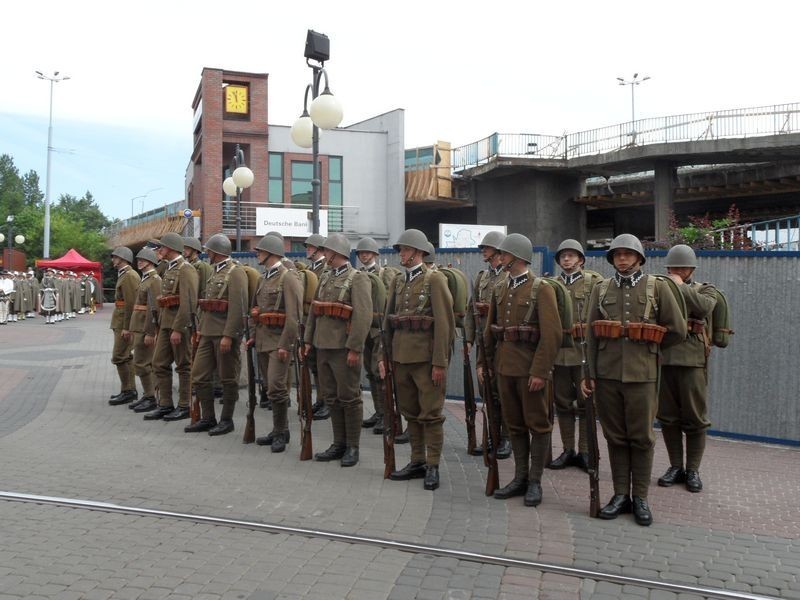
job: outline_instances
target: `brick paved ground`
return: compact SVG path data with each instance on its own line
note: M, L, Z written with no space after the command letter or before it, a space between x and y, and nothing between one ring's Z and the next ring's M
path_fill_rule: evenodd
M336 464L298 461L298 422L292 420L292 444L282 456L240 441L245 406L237 408L236 433L218 438L182 433L183 424L148 423L124 407L108 407L107 397L119 389L115 370L108 360L111 344L108 310L46 327L41 319L0 327L0 490L85 499L337 531L516 557L604 571L800 599L800 520L797 515L800 474L800 453L797 449L710 439L702 471L707 490L700 494L652 486L650 499L656 522L651 528L639 528L628 515L610 523L588 518L586 476L574 469L545 472L543 505L525 509L519 497L505 503L483 496L485 469L480 458L466 456L462 406L448 402L441 489L425 493L420 482L383 481L381 437L364 432L359 467L344 470ZM363 546L162 519L0 501L0 598L351 598L434 599L505 598L667 598L673 595L638 588ZM331 443L328 422L314 424L315 451ZM256 425L259 435L269 429L269 413L258 408ZM659 475L667 466L663 444L658 444L654 473ZM602 500L611 495L606 462L603 455ZM501 484L511 478L512 464L501 461ZM406 464L408 448L398 445L398 465Z

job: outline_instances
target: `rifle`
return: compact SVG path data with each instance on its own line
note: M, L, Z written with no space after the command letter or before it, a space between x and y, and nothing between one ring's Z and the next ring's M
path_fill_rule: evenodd
M488 427L483 428L483 439L484 462L488 469L485 492L485 496L492 496L499 485L499 472L497 460L497 449L500 438L500 424L496 414L492 392L491 379L489 373L488 360L482 331L476 331L476 340L481 354L487 362L481 386L481 392L485 423L488 422ZM476 307L474 313L476 323L480 323L480 314Z
M391 473L396 470L394 443L396 433L397 417L395 410L396 396L395 391L393 366L390 343L383 326L383 314L379 314L379 328L381 344L383 348L385 373L384 384L384 417L383 439L384 461L384 479L388 479Z
M588 448L588 469L590 488L590 504L589 513L590 517L597 518L600 510L599 485L599 453L593 396L590 395L584 398L584 418L586 429ZM583 377L587 382L591 380L588 362L586 337L587 325L583 319L583 302L578 302L578 320L580 335L580 342Z
M303 461L312 459L313 453L311 426L313 419L313 406L311 396L311 381L310 370L306 361L302 356L301 348L304 344L304 325L301 321L299 325L299 339L296 345L295 354L295 366L298 389L297 395L298 405L298 415L301 426L301 447L300 460Z
M467 452L470 456L474 453L476 446L476 433L475 426L476 406L474 384L472 376L472 369L468 352L466 339L464 338L463 344L464 350L463 368L464 390L464 397L465 417L467 433Z
M257 403L256 397L255 356L255 350L254 345L246 345L247 374L248 378L248 410L243 438L243 443L247 444L255 442L255 426L254 413ZM249 316L245 310L242 310L246 337L247 342L251 339L251 333L249 321Z
M191 357L191 362L193 363L199 344L199 337L195 313L190 313ZM191 388L190 395L190 420L191 424L194 424L201 419L201 410L200 403L195 390Z
M546 398L548 405L548 418L552 432L555 419L555 417L554 383L552 379L546 380L545 390ZM544 464L549 465L552 461L552 436L547 446Z

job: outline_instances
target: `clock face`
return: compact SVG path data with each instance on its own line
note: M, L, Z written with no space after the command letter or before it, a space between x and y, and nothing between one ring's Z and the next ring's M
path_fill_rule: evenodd
M248 114L248 87L246 86L229 84L225 89L225 111L229 113L242 114Z

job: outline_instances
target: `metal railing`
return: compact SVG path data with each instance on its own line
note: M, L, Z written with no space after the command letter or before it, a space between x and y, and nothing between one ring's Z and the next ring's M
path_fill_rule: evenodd
M476 142L455 148L453 152L453 172L482 165L498 157L527 157L543 159L564 160L616 151L635 146L668 143L787 134L800 131L800 103L785 104L650 118L559 136L536 134L507 134L495 133Z
M724 228L712 232L716 244L722 249L752 249L774 251L800 251L800 215L793 216Z
M358 221L359 207L353 206L320 205L320 208L328 211L328 232L358 231ZM241 230L244 235L256 235L256 209L260 207L275 208L312 209L311 204L283 204L259 202L249 202L241 201ZM223 233L230 234L236 231L236 209L237 203L235 197L229 200L223 200L222 207L222 221Z
M187 200L181 200L152 209L138 215L115 222L103 229L102 233L108 239L114 236L122 230L147 222L172 216L182 214L187 207Z

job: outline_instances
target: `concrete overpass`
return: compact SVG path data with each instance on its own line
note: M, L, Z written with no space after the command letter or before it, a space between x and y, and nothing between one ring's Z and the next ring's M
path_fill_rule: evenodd
M614 225L614 235L623 229L665 240L676 201L734 198L781 194L790 197L788 213L800 206L800 103L789 104L647 119L561 136L530 134L496 134L453 150L454 178L467 187L476 209L478 222L508 224L510 231L533 233L536 243L553 247L566 236L586 240L587 207L615 211L644 206L653 206L648 218L623 219ZM689 193L681 181L687 166L705 166L706 196L697 193L701 186ZM620 197L608 181L631 174L642 174L636 194ZM597 184L596 177L602 177L607 185Z

